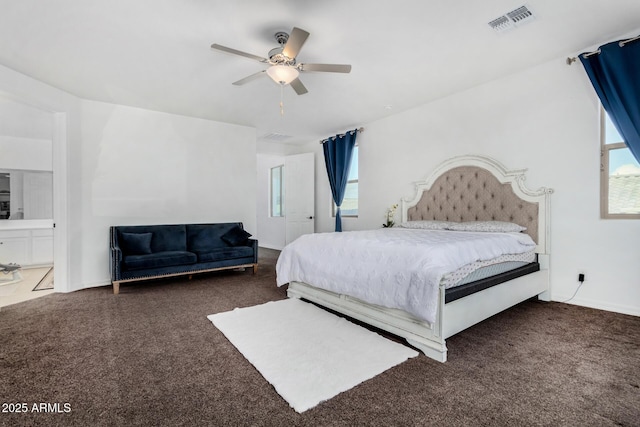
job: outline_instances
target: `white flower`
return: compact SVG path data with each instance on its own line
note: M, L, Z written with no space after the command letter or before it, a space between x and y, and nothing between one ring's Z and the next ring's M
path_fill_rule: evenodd
M386 216L386 224L383 224L383 227L392 227L395 223L394 219L396 210L399 204L395 204L388 208Z

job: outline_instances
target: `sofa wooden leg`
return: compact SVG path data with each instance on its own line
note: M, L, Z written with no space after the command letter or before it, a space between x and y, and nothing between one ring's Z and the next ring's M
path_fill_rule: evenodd
M113 293L115 294L119 294L119 290L120 282L113 282Z
M253 274L256 274L258 269L258 264L254 264L253 267Z

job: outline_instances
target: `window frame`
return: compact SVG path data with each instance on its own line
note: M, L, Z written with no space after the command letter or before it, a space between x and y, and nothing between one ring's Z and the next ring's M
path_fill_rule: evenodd
M611 143L607 143L606 138L606 112L602 106L600 108L600 146L601 150L600 173L600 215L601 219L640 219L640 213L635 214L609 213L609 160L611 151L625 148L630 149L624 141Z
M269 177L269 217L274 218L281 218L285 216L284 203L284 163L270 168ZM274 170L280 170L280 178L279 187L277 190L279 194L280 206L280 211L278 215L274 214Z

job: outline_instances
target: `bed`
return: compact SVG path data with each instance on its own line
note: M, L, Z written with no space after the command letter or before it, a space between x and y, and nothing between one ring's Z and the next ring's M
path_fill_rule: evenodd
M447 338L495 314L532 297L549 301L549 225L551 188L543 188L533 191L524 186L526 169L509 170L497 161L487 157L467 155L449 159L436 168L425 181L416 183L413 197L401 200L402 223L409 229L390 229L340 233L321 233L305 236L289 245L282 251L277 266L278 287L287 284L287 297L305 299L401 337L429 357L442 362L447 360ZM481 233L483 241L489 236L500 246L512 245L504 249L510 258L515 247L526 246L518 256L517 266L477 280L469 280L474 274L445 271L444 262L467 267L466 263L478 255ZM442 255L437 268L425 263L424 257L438 257L438 252L431 251L427 256L421 239L440 241L447 233L465 245L460 258L449 261L452 255ZM300 274L314 262L321 263L327 249L320 245L324 239L329 246L351 248L340 253L334 264L318 264L316 270L324 270L323 276ZM505 233L483 233L466 226L486 222L520 227ZM396 277L410 276L409 294L400 298ZM396 257L391 262L373 250L379 240L392 249L388 253ZM438 231L413 230L416 224L436 224ZM338 258L350 264L352 270L360 272L339 271ZM386 265L399 263L403 269L389 275ZM358 283L361 273L366 275L365 283ZM379 296L386 288L391 297ZM455 287L456 274L463 279ZM412 301L408 305L395 300Z

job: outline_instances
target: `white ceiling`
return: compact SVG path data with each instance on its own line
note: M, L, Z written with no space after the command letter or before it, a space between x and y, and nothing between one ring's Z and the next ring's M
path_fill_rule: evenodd
M0 0L0 64L86 99L95 100L255 127L259 138L271 132L289 136L287 143L307 142L323 138L548 61L569 56L637 29L640 24L640 1L634 0L469 0L123 0ZM264 57L277 45L273 36L277 30L290 31L294 25L312 33L297 58L298 62L352 64L351 74L303 73L301 78L310 93L300 96L287 86L284 92L285 116L280 116L280 87L266 77L238 87L233 82L265 68L263 63L209 49L212 42ZM498 35L486 23L524 4L534 12L535 21Z

